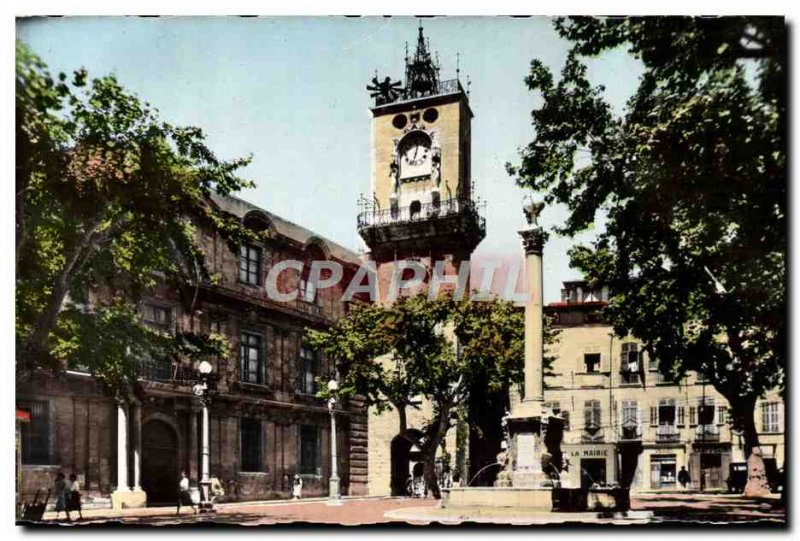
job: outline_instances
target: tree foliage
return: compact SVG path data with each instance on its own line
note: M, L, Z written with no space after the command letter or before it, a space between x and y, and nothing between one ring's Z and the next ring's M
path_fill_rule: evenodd
M436 450L458 413L458 408L468 403L471 390L479 386L494 392L505 389L523 379L524 353L524 316L522 311L506 301L479 302L457 301L444 295L432 301L422 295L400 299L392 305L361 305L326 331L308 330L308 338L311 345L322 350L336 362L340 380L340 393L345 396L359 395L379 413L394 408L400 416L400 434L407 430L406 409L419 407L412 399L420 396L432 402L434 414L427 422L420 445L426 457L426 478L429 486L439 495L433 470Z
M116 384L132 377L131 364L142 347L163 352L164 344L137 324L132 310L144 291L163 281L184 290L208 278L204 258L197 242L197 226L219 231L232 247L251 235L233 216L222 213L209 201L212 190L226 195L253 184L236 176L236 170L247 164L250 158L222 161L206 145L200 128L174 126L160 119L156 110L125 90L113 75L91 79L83 69L53 77L44 63L23 44L17 41L16 72L16 326L18 378L40 369L59 370L75 356L83 363L96 355L91 367L105 381Z
M747 453L759 443L753 420L755 401L769 389L784 389L786 354L786 119L785 70L786 32L783 19L763 17L651 17L645 18L559 18L555 29L573 45L558 80L542 62L534 60L525 82L542 97L544 102L531 113L537 136L522 152L519 166L508 166L519 185L546 192L547 201L565 204L571 213L559 232L572 235L591 225L600 209L608 214L607 228L591 246L576 246L570 253L572 262L593 282L609 285L612 294L607 313L617 332L641 338L666 372L701 371L731 403L735 427L744 430ZM623 115L617 115L604 97L604 88L590 84L583 58L597 55L622 46L643 63L644 71Z

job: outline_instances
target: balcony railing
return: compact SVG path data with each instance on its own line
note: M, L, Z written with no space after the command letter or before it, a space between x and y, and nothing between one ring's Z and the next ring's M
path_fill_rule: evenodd
M659 425L656 430L656 440L659 442L674 442L679 440L679 433L676 425Z
M196 370L187 364L166 360L146 359L141 359L139 365L139 375L141 379L154 382L180 384L189 385L198 380L198 376Z
M620 382L623 384L641 384L641 374L638 372L626 371L620 372Z
M714 442L719 441L720 437L720 433L718 425L708 424L710 425L698 425L695 430L695 441Z
M376 208L374 204L367 202L363 204L363 211L358 214L358 228L361 229L378 226L383 226L426 221L460 215L470 215L476 218L481 229L485 230L485 219L482 215L486 205L482 202L463 198L454 198L434 203L429 203L384 209Z
M375 95L375 105L379 106L402 102L420 98L457 93L459 92L467 96L466 92L458 79L448 79L450 80L439 81L436 87L422 95L413 95L409 92L403 90L399 96L389 96L382 94Z
M620 441L637 441L642 439L641 428L637 425L632 425L630 426L622 426L620 433Z

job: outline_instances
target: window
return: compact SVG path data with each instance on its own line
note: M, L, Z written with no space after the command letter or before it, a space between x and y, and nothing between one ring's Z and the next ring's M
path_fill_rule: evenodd
M600 441L603 439L603 435L601 421L601 405L599 400L589 400L584 403L584 408L585 418L583 438L586 441Z
M259 420L242 418L241 421L241 470L247 472L257 472L262 470L261 452L262 446L261 435L262 437L261 424Z
M698 424L703 425L710 425L714 424L715 412L714 399L711 397L706 397L705 399L701 398L698 401Z
M657 424L656 439L659 441L677 441L679 437L676 424L678 415L677 408L675 404L675 399L660 399L657 414Z
M172 381L175 368L171 359L164 356L154 356L144 351L139 359L139 374L143 379L153 381ZM171 307L149 302L143 302L140 308L142 322L147 326L163 333L172 334L173 330L173 312Z
M781 432L780 427L780 413L779 408L780 404L777 402L768 402L762 404L762 430L766 433L776 433Z
M49 433L50 429L49 403L45 401L19 401L18 408L30 412L30 421L21 424L22 464L32 464L41 465L50 463Z
M316 394L317 390L316 380L318 364L316 352L303 344L300 349L300 372L299 376L300 380L299 388L300 392L308 394Z
M239 281L251 285L260 285L261 254L261 249L251 245L240 245L239 268Z
M322 475L321 443L320 428L315 426L304 425L300 427L300 463L299 470L301 474L305 474Z
M314 281L310 281L306 276L305 278L301 277L298 284L299 298L304 301L311 303L314 303L317 299L317 295L316 284Z
M261 336L256 334L244 332L241 335L240 351L241 381L249 383L264 384L262 361L262 353Z
M697 416L698 414L698 424L695 430L696 439L708 441L718 441L719 437L719 428L716 424L715 407L715 402L713 397L700 397L698 401Z
M626 342L622 344L620 368L622 383L626 383L633 384L640 383L640 372L641 368L640 361L640 353L638 349L638 344L634 342Z
M600 361L601 359L601 354L597 353L588 353L584 355L584 360L585 368L587 373L595 373L599 372Z
M652 488L656 489L663 488L674 487L677 479L676 464L676 455L656 455L651 457L651 480Z
M226 321L224 316L216 315L210 318L209 325L209 334L224 335L226 334Z
M639 439L641 436L638 402L625 399L622 403L622 414L621 418L622 430L622 440L632 440Z
M726 407L721 405L717 406L717 424L720 425L724 425L726 422Z
M150 303L144 303L142 306L142 319L146 325L166 332L170 332L172 324L172 312L171 308Z
M411 202L409 210L410 216L412 220L414 219L416 215L420 214L421 210L421 203L419 200L415 200Z

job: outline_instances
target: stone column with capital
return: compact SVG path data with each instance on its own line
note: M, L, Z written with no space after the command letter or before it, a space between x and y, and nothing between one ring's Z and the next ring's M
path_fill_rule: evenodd
M129 457L128 434L128 406L124 401L118 400L116 404L117 416L117 481L116 492L120 492L129 491L128 476L128 461Z
M134 455L134 482L136 486L132 490L129 484L129 477L128 473L130 456L129 434L131 430L128 413L129 407L124 398L118 398L116 403L117 415L117 486L111 497L113 509L144 507L146 503L146 494L139 488L140 454L139 442L141 441L140 436L136 441L137 449ZM135 416L134 421L134 436L137 436L137 424Z
M544 409L544 376L543 371L544 349L543 274L542 258L546 234L535 222L543 207L543 203L533 203L524 209L531 227L520 232L525 254L525 282L528 295L525 305L524 374L523 400L511 400L511 411L507 421L509 441L508 450L508 467L498 479L498 486L531 487L548 487L553 485L552 477L557 477L561 457L560 444L562 425L560 419L552 416Z
M540 415L544 399L543 390L544 385L543 378L544 339L543 318L543 282L542 259L544 240L544 232L538 227L519 232L522 238L525 252L525 278L528 296L525 306L524 379L524 393L519 414Z

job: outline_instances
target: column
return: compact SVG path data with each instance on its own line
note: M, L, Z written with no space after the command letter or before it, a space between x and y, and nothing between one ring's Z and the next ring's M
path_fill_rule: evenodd
M204 398L203 402L202 417L202 445L201 476L202 482L206 484L209 480L209 459L210 455L209 432L209 407L208 400Z
M519 232L522 238L526 257L525 266L526 286L529 296L525 306L525 327L524 402L533 402L542 403L544 399L543 394L543 287L542 258L544 236L540 227ZM536 411L531 411L535 415L540 415L541 407L537 407Z
M188 411L189 421L188 462L188 471L190 479L199 479L198 474L198 427L197 422L198 412L193 409Z
M337 440L336 428L335 407L335 398L330 398L328 403L331 420L331 432L330 436L331 454L331 474L329 484L329 504L337 505L341 503L340 496L340 480L338 476L338 463Z
M133 452L133 490L137 491L141 491L141 458L142 446L141 423L141 405L137 403L133 407L133 437L134 441Z
M117 491L129 491L128 480L128 426L127 405L121 400L117 400Z

